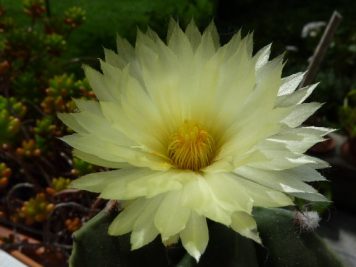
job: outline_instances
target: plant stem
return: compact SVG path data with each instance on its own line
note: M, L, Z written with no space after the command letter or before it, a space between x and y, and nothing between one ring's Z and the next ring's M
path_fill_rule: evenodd
M342 19L341 14L336 11L334 11L318 44L315 50L311 60L306 74L302 82L300 83L299 88L301 88L311 84L314 80L319 69L322 61L331 42Z

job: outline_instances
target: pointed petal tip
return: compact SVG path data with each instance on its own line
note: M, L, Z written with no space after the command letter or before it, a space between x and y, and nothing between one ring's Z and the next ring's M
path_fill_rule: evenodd
M115 222L115 218L114 221L109 225L107 233L111 236L119 236L127 233L131 231L132 230L129 226L129 229L127 229L127 224L126 226L124 222L123 225L125 226L122 226L122 224L113 223Z
M118 235L115 233L115 231L114 226L113 228L111 224L108 229L108 234L112 236Z
M189 243L185 245L185 248L188 252L196 261L198 263L202 254L193 243Z
M90 71L92 69L89 65L84 63L84 64L81 65L81 66L84 71L85 72Z
M254 229L247 229L238 231L239 234L247 238L251 239L257 243L261 245L263 245L259 233L256 228L252 228ZM237 231L234 229L233 229L233 230Z
M138 245L140 244L132 243L131 246L131 251L137 250L138 249L142 247L143 246Z
M63 115L68 113L57 112L56 115L58 119L63 120L60 118L66 115Z
M258 231L257 231L254 233L255 234L248 237L250 238L256 242L257 243L261 245L262 245L262 241L261 239Z
M142 236L143 235L138 235L134 233L136 232L131 232L130 238L131 250L131 251L136 250L142 247L146 244L143 239Z
M57 138L63 142L67 143L66 142L66 137L68 136L64 136L60 137L55 137Z
M196 22L195 21L193 17L188 24L186 28L191 27L197 28Z

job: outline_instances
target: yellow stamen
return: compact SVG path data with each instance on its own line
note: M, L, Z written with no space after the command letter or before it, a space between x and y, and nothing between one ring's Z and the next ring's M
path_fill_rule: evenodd
M197 171L206 166L209 165L214 155L215 145L213 137L203 128L199 124L189 121L185 121L181 127L171 136L170 143L168 147L168 154L173 163L177 168L184 169L188 169L192 170Z

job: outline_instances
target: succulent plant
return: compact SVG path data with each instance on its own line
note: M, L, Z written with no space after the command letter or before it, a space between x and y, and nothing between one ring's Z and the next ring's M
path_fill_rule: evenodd
M86 19L85 15L86 13L81 7L75 6L70 8L65 12L64 17L65 15L64 22L64 23L68 25L71 28L76 28L82 24L85 20Z
M76 108L75 104L71 98L78 97L82 97L93 98L93 94L92 94L88 84L85 80L76 80L74 74L61 74L63 75L54 76L49 82L49 86L46 90L46 97L42 100L41 106L43 110L46 114L52 114L56 112L61 112L72 111Z
M33 157L37 157L41 155L41 150L38 146L38 145L34 139L31 139L27 140L23 140L21 146L16 149L16 154L19 156L29 158Z
M72 175L79 176L87 174L93 172L95 169L95 167L91 164L76 157L74 157L73 160L73 168L71 171Z
M59 56L66 48L66 42L63 36L59 34L53 33L54 34L50 34L46 35L45 40L45 44L47 52L52 55Z
M0 162L0 189L6 187L8 185L10 176L11 176L12 171L4 162Z
M20 209L18 214L19 218L25 220L26 224L30 225L36 222L42 222L46 220L49 214L54 208L54 204L50 203L46 198L45 194L43 193L39 193L34 197L29 199L29 200L24 202L22 207Z
M68 231L72 233L78 230L82 225L81 219L79 217L75 217L73 218L69 218L65 220L65 224Z
M12 97L6 98L0 95L0 129L2 129L0 132L0 144L3 144L7 142L11 142L16 136L19 131L21 123L21 118L25 115L27 110L26 106Z
M33 17L39 17L43 16L46 12L45 1L43 0L23 0L24 12L30 16Z
M59 192L68 188L69 184L71 183L71 179L62 177L57 177L59 178L55 178L52 180L52 184L51 188L56 192Z

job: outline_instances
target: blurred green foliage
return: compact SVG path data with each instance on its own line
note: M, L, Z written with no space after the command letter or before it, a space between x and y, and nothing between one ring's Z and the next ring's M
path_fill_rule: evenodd
M74 6L82 8L85 12L85 23L73 35L69 36L69 51L65 56L68 58L85 58L92 57L96 58L101 55L103 46L110 48L115 48L115 38L117 33L133 42L135 39L137 28L145 29L149 26L159 33L164 38L170 16L171 17L178 19L185 25L194 17L198 25L206 25L213 19L216 4L214 0L134 0L136 1L128 0L115 1L107 0L90 1L84 0L62 0L60 1L49 1L52 16L60 14L71 15L71 20L66 20L66 25L76 24L81 21L82 11L73 7L69 9L69 7ZM3 5L9 8L8 12L14 16L18 17L21 12L22 7L17 1L9 0L2 0Z
M340 123L344 130L345 129L349 137L354 138L356 137L356 89L355 89L350 90L350 91L345 99L344 104L340 109L339 111Z

